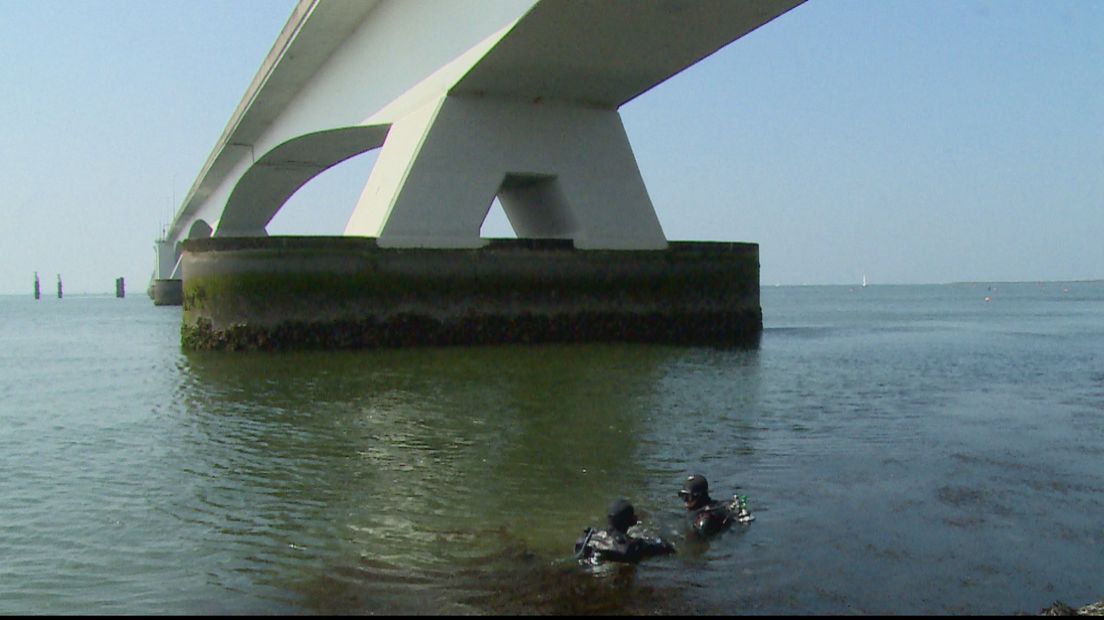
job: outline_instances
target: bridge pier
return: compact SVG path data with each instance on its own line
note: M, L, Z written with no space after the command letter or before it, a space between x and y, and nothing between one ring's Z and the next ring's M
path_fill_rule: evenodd
M155 271L147 292L156 306L175 305L182 305L183 296L182 291L182 281L179 272L180 249L179 244L163 237L155 242L154 246L156 257Z
M214 238L185 241L182 259L183 283L182 346L187 349L266 350L309 348L355 348L424 345L606 341L717 345L757 344L762 328L759 288L758 245L742 243L673 242L664 250L579 250L568 240L495 240L478 249L381 248L372 237L322 237Z
M156 244L155 302L173 303L179 294L184 309L183 342L186 348L291 348L591 340L724 344L757 340L762 324L758 284L758 246L738 243L668 243L655 214L618 109L674 75L798 5L805 0L635 0L501 0L477 2L340 2L300 0L172 221ZM267 238L267 227L287 199L314 176L348 158L375 148L383 148L342 238ZM487 242L479 232L496 195L519 240Z
M575 104L521 101L504 98L452 95L425 107L421 113L409 115L394 125L344 234L377 237L381 247L477 248L485 244L479 233L493 198L497 196L512 227L520 238L571 239L578 249L663 249L667 243L640 173L618 110Z
M183 304L183 281L180 279L154 279L151 285L150 296L156 306L167 306L165 305L178 306Z

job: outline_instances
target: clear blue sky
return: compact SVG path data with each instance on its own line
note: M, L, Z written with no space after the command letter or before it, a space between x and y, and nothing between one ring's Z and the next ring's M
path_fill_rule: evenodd
M933 283L966 280L1047 280L1104 278L1104 3L1097 0L811 0L625 106L621 113L667 238L759 242L763 285L856 283L865 272L872 283ZM49 292L59 272L69 293L111 293L116 276L126 277L131 295L143 292L154 266L153 241L182 200L293 8L294 0L81 1L0 0L0 216L0 293L29 294L36 270ZM269 226L272 234L340 234L375 158L369 154L337 166L303 188ZM493 211L483 229L487 236L509 235L505 218Z

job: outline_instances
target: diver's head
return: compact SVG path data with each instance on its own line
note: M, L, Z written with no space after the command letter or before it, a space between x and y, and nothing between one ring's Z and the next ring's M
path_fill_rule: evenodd
M688 509L695 509L709 503L711 500L708 493L708 483L705 477L699 474L695 474L687 478L678 494L685 504Z
M607 513L607 519L609 527L620 532L625 532L632 526L638 522L633 506L627 499L619 499L610 504Z

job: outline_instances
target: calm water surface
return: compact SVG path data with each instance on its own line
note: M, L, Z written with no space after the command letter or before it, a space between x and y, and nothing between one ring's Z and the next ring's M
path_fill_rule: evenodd
M1104 283L1037 284L764 288L762 298L766 330L755 350L613 345L447 348L346 353L186 354L179 347L180 308L155 308L146 297L0 298L0 614L426 613L1033 613L1057 599L1079 605L1104 597ZM602 524L607 503L621 494L631 499L650 524L679 544L679 554L596 575L575 568L568 555L583 526ZM698 546L683 540L677 491L684 475L701 471L718 494L745 493L758 519L749 527Z

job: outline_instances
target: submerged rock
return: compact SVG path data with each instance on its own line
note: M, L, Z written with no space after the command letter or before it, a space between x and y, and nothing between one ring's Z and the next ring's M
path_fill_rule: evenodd
M1039 615L1048 616L1104 616L1104 601L1089 604L1079 608L1074 608L1060 601L1055 601L1055 603L1049 607L1042 609Z

